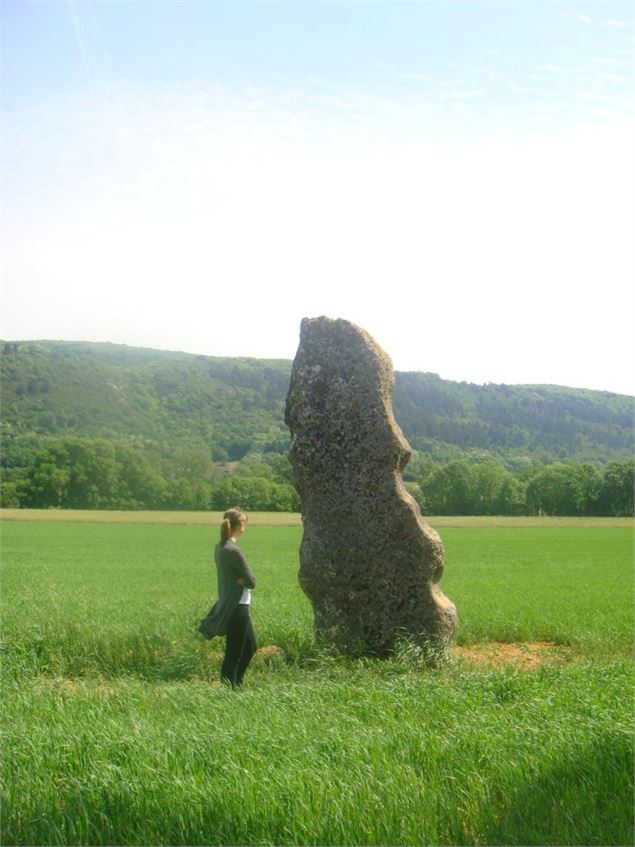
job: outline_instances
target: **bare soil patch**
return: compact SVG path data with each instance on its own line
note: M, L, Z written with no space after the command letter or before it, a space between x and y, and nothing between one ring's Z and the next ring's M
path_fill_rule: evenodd
M452 655L474 666L497 668L503 666L509 666L522 670L531 670L546 664L561 664L575 660L576 655L572 647L547 641L509 643L493 641L474 644L468 646L454 645L452 649Z
M267 645L257 649L256 655L260 656L264 658L268 658L274 656L285 656L285 651L277 645Z

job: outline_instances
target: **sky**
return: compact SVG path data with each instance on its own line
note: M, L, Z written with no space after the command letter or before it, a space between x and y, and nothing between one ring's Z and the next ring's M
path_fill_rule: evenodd
M635 394L635 162L633 3L538 0L411 2L208 2L137 0L3 0L2 14L2 338L106 341L208 355L293 359L302 318L323 315L350 320L370 332L400 371L431 371L446 379L479 383L554 384Z

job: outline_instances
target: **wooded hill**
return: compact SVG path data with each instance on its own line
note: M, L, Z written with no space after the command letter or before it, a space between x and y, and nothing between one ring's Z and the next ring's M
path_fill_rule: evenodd
M291 361L208 357L104 343L26 341L1 343L3 464L5 468L28 467L46 438L71 435L112 440L164 459L185 448L203 449L214 462L236 462L252 452L285 454L290 440L283 418ZM556 462L589 462L599 465L633 455L633 398L612 393L544 385L480 385L447 381L432 373L397 373L393 400L394 414L413 448L434 464L465 458L473 461L495 457L515 473L532 466Z

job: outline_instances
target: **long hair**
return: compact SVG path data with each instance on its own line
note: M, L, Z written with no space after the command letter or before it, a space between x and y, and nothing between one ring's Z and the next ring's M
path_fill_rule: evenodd
M242 521L246 521L247 519L246 513L237 508L229 508L224 514L220 529L220 539L221 545L224 545L231 537L234 531Z

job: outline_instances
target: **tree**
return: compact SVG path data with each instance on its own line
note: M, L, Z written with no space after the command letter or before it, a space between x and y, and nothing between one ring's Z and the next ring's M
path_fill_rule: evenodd
M583 493L584 499L583 514L588 516L598 514L598 502L602 485L602 477L596 466L589 463L585 463L574 466L578 475L579 483Z
M219 477L219 471L212 461L209 451L201 446L186 445L176 449L170 457L163 462L163 468L166 478L174 480L185 479L191 482L200 482L209 483Z
M466 461L453 461L436 469L433 473L422 480L421 489L430 514L447 515L465 515L471 513L473 493L473 477L471 467Z
M117 500L118 470L115 458L115 451L112 443L99 439L72 438L63 440L62 449L68 454L69 468L69 483L63 505L70 508L109 508Z
M25 480L22 504L28 507L37 508L61 507L65 502L67 495L70 477L70 473L67 467L60 467L60 460L63 455L61 451L47 449L38 452L33 466L30 470Z
M20 504L20 496L18 490L18 484L14 482L3 481L0 485L0 507L8 509L19 508Z
M108 508L114 505L117 495L118 473L113 445L105 440L74 438L65 438L54 441L45 449L38 452L34 464L28 473L24 485L24 505L37 508L57 507L72 508Z
M478 515L507 515L522 514L525 506L525 485L515 478L500 464L492 461L468 463L463 461L455 461L439 467L431 472L427 471L420 484L426 511L431 514Z
M264 459L268 465L272 468L274 481L280 483L293 485L293 468L286 454L271 452L264 454Z
M270 464L264 462L262 454L257 452L251 452L242 459L236 468L235 473L237 476L254 478L260 478L268 480L273 480L274 472Z
M173 480L168 483L164 499L164 504L169 508L180 510L200 511L209 509L212 496L212 489L208 484L200 482L193 483L186 479Z
M605 468L602 476L598 498L598 508L601 514L612 516L632 516L634 512L634 484L635 460L611 461Z
M506 472L502 466L495 462L488 462L471 465L471 490L470 513L476 515L488 515L499 514L501 493L505 480Z
M583 469L579 466L556 463L544 467L539 473L532 477L527 486L527 503L530 513L537 514L578 516L586 514L592 502L595 490L595 479L588 469Z
M147 455L120 445L115 450L118 477L117 492L117 505L121 508L131 509L142 508L158 508L164 505L167 492L167 485L164 479L154 470Z
M247 511L298 511L300 507L299 498L294 488L288 484L281 484L257 477L253 478L234 475L229 477L212 490L210 507L215 510L222 511L232 506L237 506Z
M498 497L496 509L493 514L510 516L525 514L526 508L526 485L511 474L507 473L503 481Z

